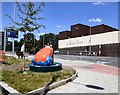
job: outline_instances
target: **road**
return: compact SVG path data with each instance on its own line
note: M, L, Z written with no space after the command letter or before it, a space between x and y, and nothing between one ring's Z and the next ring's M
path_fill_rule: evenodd
M85 56L71 55L53 55L57 58L59 58L67 60L73 60L71 61L75 60L74 61L82 60L91 62L95 62L97 65L97 63L100 64L111 65L112 66L119 67L120 69L120 56L119 58L117 57L105 57L91 56Z

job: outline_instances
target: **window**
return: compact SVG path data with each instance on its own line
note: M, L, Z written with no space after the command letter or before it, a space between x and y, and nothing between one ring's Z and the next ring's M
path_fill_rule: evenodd
M76 27L76 30L78 30L78 27Z

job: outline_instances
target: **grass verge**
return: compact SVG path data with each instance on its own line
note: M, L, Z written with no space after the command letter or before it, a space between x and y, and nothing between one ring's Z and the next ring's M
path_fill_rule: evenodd
M42 87L46 86L48 83L52 81L52 77L54 77L57 79L54 82L62 80L70 77L74 74L75 74L75 70L71 68L68 69L68 67L66 68L62 67L64 68L60 71L52 72L45 73L28 71L26 72L28 73L24 74L23 71L15 71L17 72L13 71L15 72L11 71L4 71L2 72L3 76L2 77L2 81L3 81L8 84L8 85L12 87L23 94L36 89Z
M5 65L7 65L18 64L24 61L26 64L30 64L31 62L31 60L25 59L26 60L21 59L17 59L13 57L10 57L6 56L5 61Z
M29 71L28 64L32 63L31 62L31 60L26 60L25 58L25 60L18 59L11 57L6 57L5 64L3 67L5 69L2 69L2 81L3 81L18 91L24 94L28 92L36 89L42 87L46 86L50 81L51 83L53 76L55 79L55 81L54 82L69 78L70 77L74 74L75 74L75 70L69 67L63 66L63 69L59 71L53 72L48 72L44 73L40 72L35 72ZM23 63L24 60L26 66L28 69L27 70L25 74L23 72L21 68L21 67Z

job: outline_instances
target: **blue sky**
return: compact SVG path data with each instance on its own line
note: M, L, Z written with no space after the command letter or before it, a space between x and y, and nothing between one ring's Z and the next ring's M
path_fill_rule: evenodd
M57 34L62 31L66 30L70 30L70 26L76 24L80 23L83 24L91 26L93 26L101 24L106 24L115 28L118 28L118 3L116 2L81 2L46 2L44 7L42 8L43 10L43 12L38 15L46 18L44 19L46 20L39 21L37 22L46 26L46 29L41 28L40 31L43 33L49 33L49 32ZM9 18L4 15L7 14L8 14L12 16L13 18L14 10L14 3L10 2L3 2L2 5L2 29L6 26L8 26L10 22L11 22ZM19 33L19 37L18 40L19 40L23 37L23 33ZM17 17L18 12L19 13L17 9L16 10L16 21L20 21ZM37 39L39 38L38 32L37 31L34 33ZM38 6L39 2L38 2L34 4L36 4L36 6Z

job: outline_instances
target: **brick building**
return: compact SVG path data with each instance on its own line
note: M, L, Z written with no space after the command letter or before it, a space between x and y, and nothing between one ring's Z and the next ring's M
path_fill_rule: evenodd
M99 25L90 27L91 26L80 24L74 24L76 25L71 25L71 31L63 31L59 33L59 40L58 44L60 52L65 52L69 51L69 54L78 54L82 52L86 52L91 53L95 52L98 56L113 56L115 57L120 56L120 48L119 50L120 44L120 40L118 38L119 34L120 36L120 32L119 30L104 24Z

